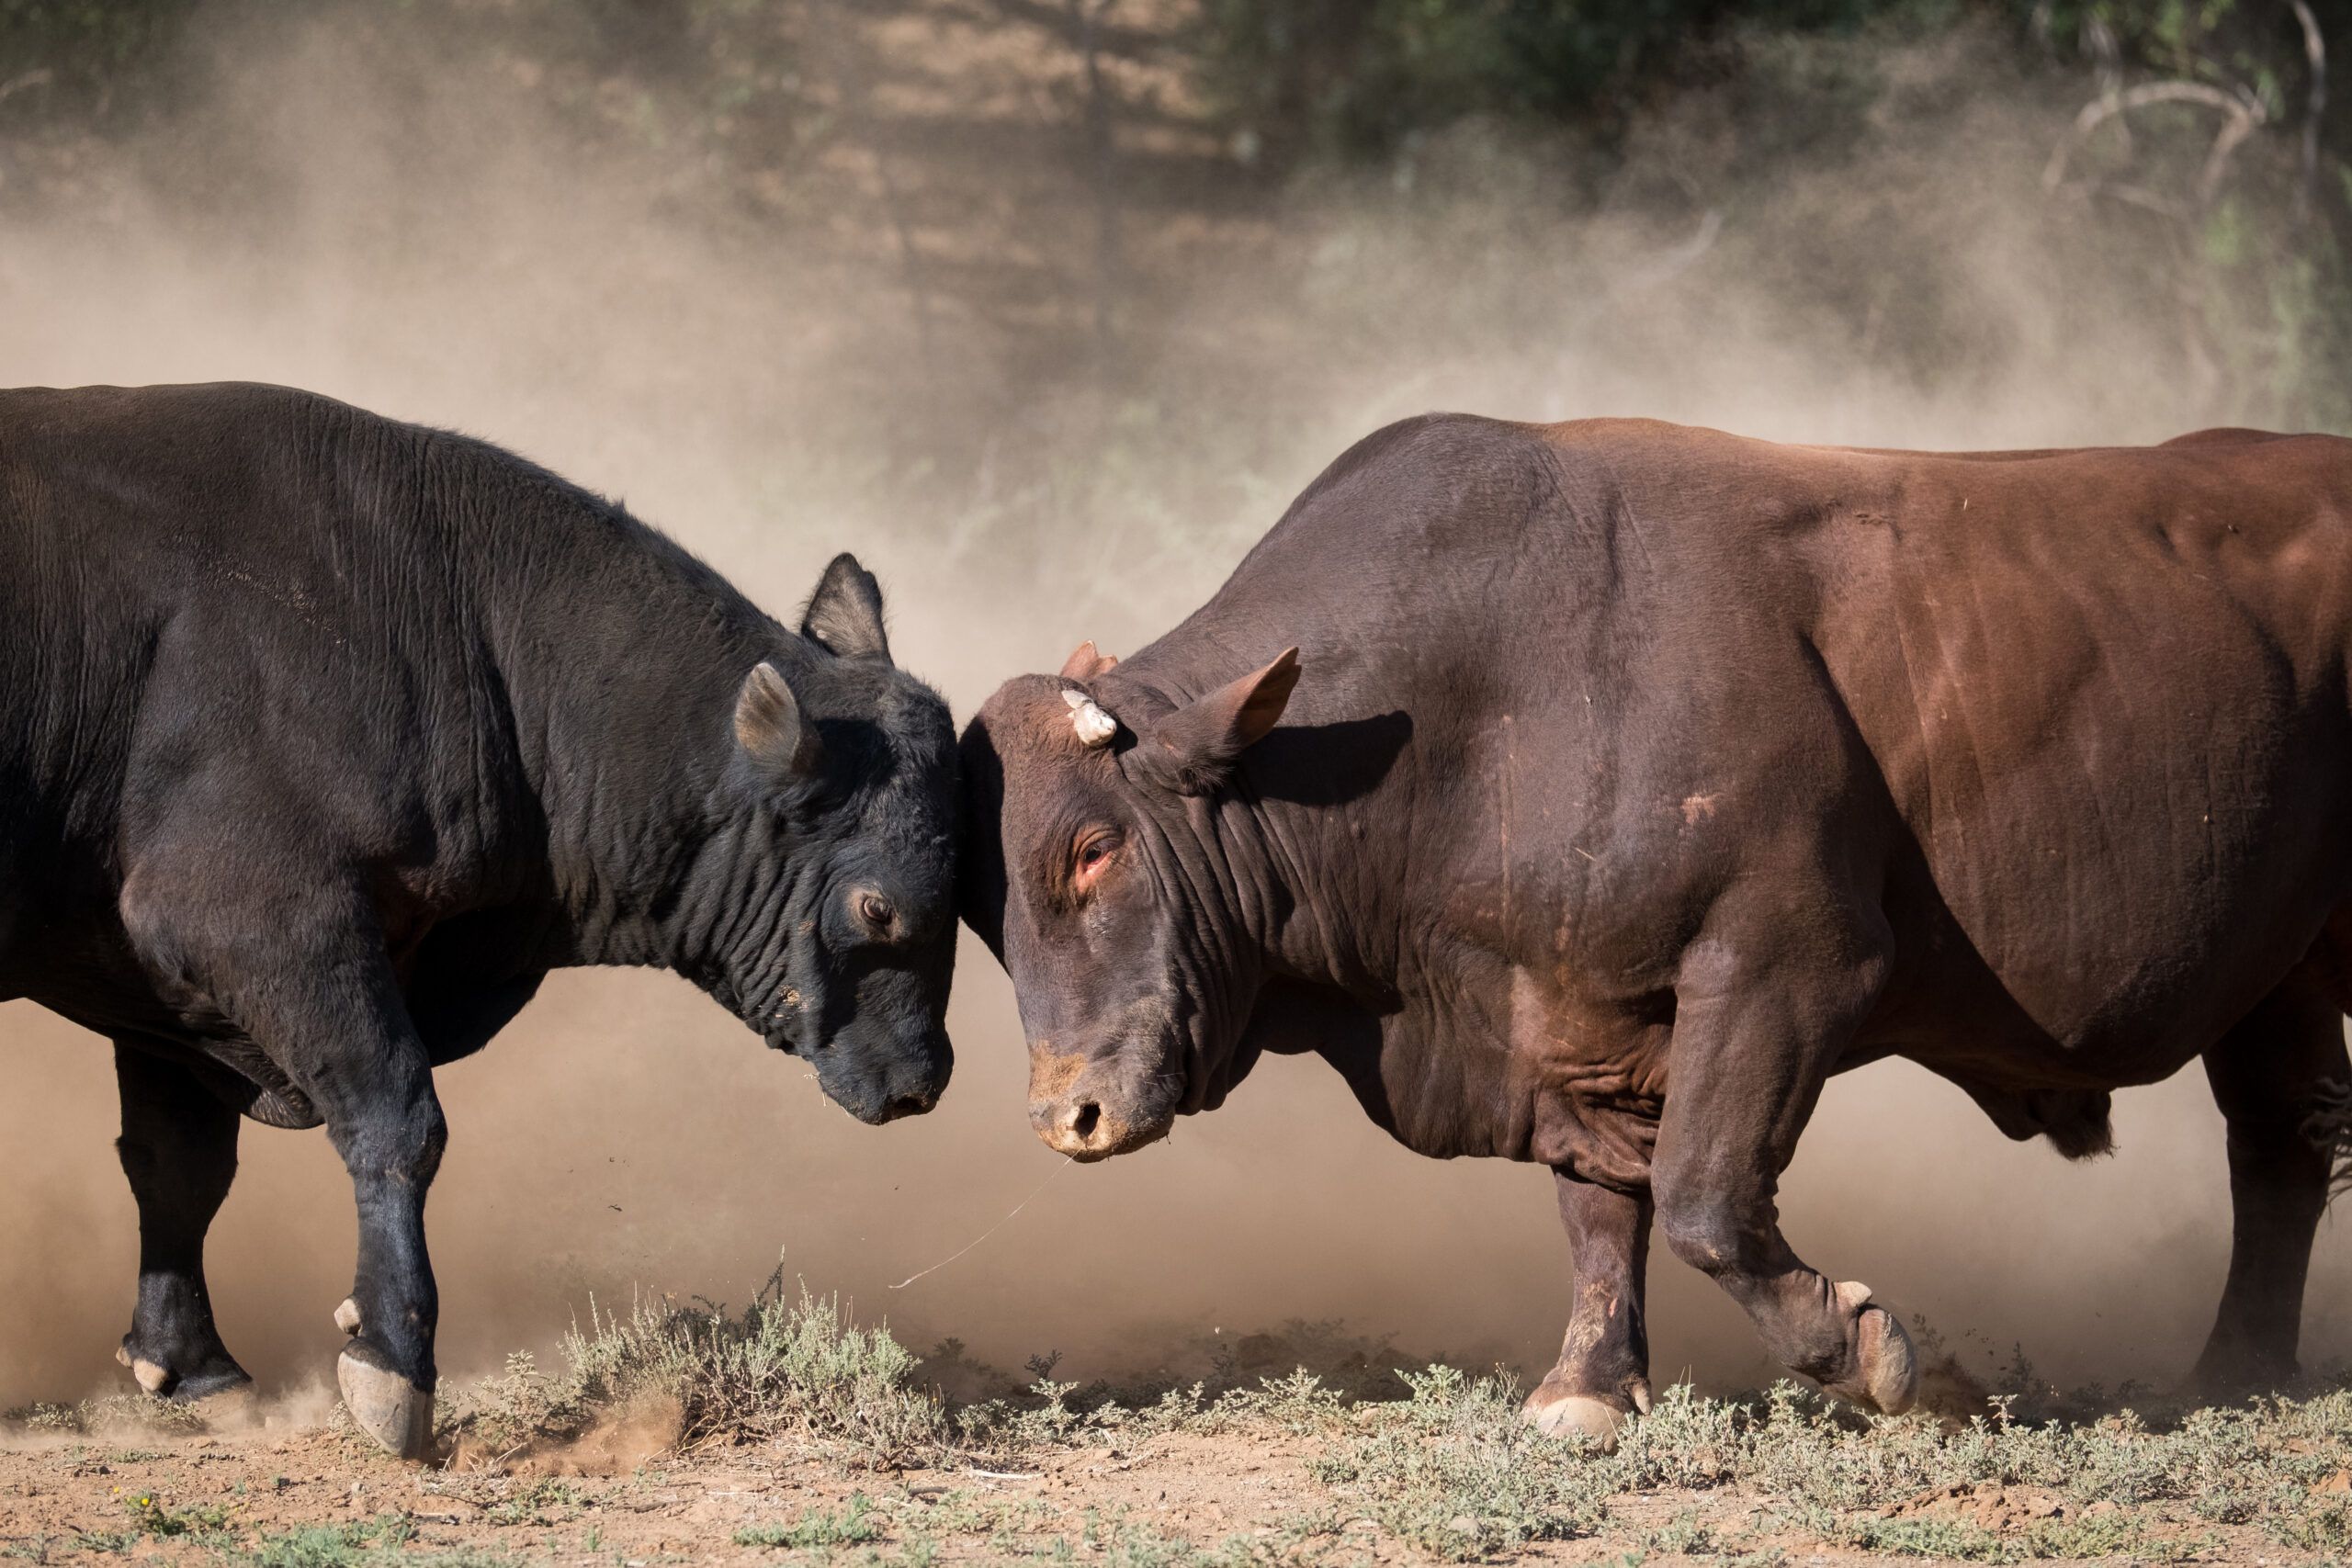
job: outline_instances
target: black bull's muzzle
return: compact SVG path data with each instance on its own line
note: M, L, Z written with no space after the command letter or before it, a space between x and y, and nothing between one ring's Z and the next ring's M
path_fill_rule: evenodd
M827 1096L857 1120L875 1125L932 1111L944 1092L952 1073L952 1051L944 1033L925 1043L922 1048L876 1061L871 1055L849 1052L835 1044L803 1053L813 1058L820 1088Z

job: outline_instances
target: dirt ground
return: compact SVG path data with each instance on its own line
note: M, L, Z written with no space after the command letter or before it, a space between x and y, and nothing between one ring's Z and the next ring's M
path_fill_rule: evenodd
M1126 1443L1079 1443L991 1465L966 1460L879 1471L811 1443L709 1443L678 1452L656 1417L609 1423L564 1448L526 1455L490 1456L462 1442L435 1464L407 1465L378 1454L335 1419L270 1417L256 1429L166 1432L130 1426L59 1438L20 1434L0 1451L0 1556L38 1562L128 1559L282 1565L469 1563L897 1562L1046 1561L1119 1564L1409 1562L1452 1556L1466 1560L1615 1563L1670 1560L1834 1564L1889 1561L2157 1561L2278 1563L2338 1560L2327 1551L2294 1551L2253 1524L2217 1520L2188 1504L2145 1503L2132 1510L2130 1551L2058 1553L2054 1525L2123 1522L2113 1501L2083 1506L2046 1488L1991 1482L1940 1486L1866 1512L1893 1526L1919 1525L1890 1551L1863 1551L1792 1525L1773 1496L1747 1487L1661 1488L1612 1497L1596 1531L1493 1551L1434 1551L1399 1537L1358 1506L1357 1488L1315 1472L1334 1439L1265 1419L1220 1431L1160 1431ZM2352 1492L2345 1454L2311 1454L2314 1465L2337 1464L2309 1487L2316 1498Z

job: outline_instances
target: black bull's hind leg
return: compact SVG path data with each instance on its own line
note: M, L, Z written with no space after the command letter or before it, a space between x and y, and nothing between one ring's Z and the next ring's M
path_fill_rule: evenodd
M2306 1275L2317 1225L2328 1199L2334 1150L2322 1134L2327 1108L2348 1077L2342 1014L2335 1001L2305 976L2289 980L2204 1055L2209 1080L2225 1121L2233 1214L2233 1241L2227 1280L2213 1329L2193 1374L2199 1388L2210 1395L2225 1396L2277 1387L2294 1376Z
M218 1336L204 1275L203 1256L206 1235L232 1184L237 1166L238 1115L186 1067L132 1042L117 1041L115 1055L123 1127L117 1147L138 1207L140 1235L139 1289L132 1325L118 1354L149 1394L187 1402L243 1389L251 1382Z
M1728 928L1757 938L1753 952L1718 942L1705 964L1689 963L1678 998L1666 1104L1653 1164L1653 1191L1661 1228L1676 1256L1714 1279L1746 1310L1767 1347L1783 1364L1865 1408L1898 1414L1915 1403L1918 1379L1913 1349L1899 1322L1859 1282L1834 1282L1801 1261L1778 1224L1775 1191L1833 1063L1876 995L1884 969L1865 930L1806 933L1783 921Z
M248 905L208 908L187 924L147 931L148 941L183 955L206 989L320 1115L353 1180L358 1223L358 1256L353 1292L334 1316L350 1338L338 1363L338 1383L356 1423L390 1451L413 1459L430 1447L438 1298L424 1244L424 1206L446 1143L446 1124L433 1085L428 1055L411 1021L368 904L356 895L330 888Z
M1645 1270L1652 1213L1649 1197L1611 1190L1555 1169L1558 1205L1572 1253L1575 1300L1558 1363L1526 1402L1526 1418L1548 1435L1583 1434L1609 1446L1627 1416L1649 1410L1648 1352L1645 1317Z

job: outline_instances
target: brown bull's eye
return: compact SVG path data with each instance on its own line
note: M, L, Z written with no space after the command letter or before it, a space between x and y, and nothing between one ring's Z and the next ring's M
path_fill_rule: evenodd
M1116 835L1106 832L1097 832L1082 838L1076 847L1073 859L1073 880L1078 892L1085 892L1106 868L1117 846Z
M889 901L876 893L860 893L855 901L856 912L863 922L876 932L888 932L895 919L895 911Z

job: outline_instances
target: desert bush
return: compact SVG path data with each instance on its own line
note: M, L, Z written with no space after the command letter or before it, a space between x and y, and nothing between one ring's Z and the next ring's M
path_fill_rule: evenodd
M862 1493L854 1494L838 1513L821 1508L808 1508L797 1521L746 1527L734 1532L733 1543L739 1546L818 1551L880 1540L883 1530L876 1517L872 1500Z
M1391 1533L1443 1560L1473 1561L1543 1540L1566 1540L1592 1533L1602 1520L1600 1473L1582 1461L1575 1445L1543 1437L1520 1420L1517 1392L1506 1377L1472 1378L1454 1369L1434 1366L1421 1373L1403 1374L1413 1397L1404 1404L1369 1407L1368 1429L1333 1443L1310 1466L1317 1477L1340 1491Z
M1766 1500L1781 1525L1863 1551L1998 1562L2129 1554L2150 1560L2211 1553L2206 1534L2151 1531L2143 1506L2169 1505L2191 1522L2256 1525L2283 1545L2311 1551L2340 1551L2352 1523L2352 1503L2329 1482L2352 1461L2352 1393L2192 1411L2161 1430L2127 1413L2089 1422L2012 1420L2002 1400L1982 1418L1951 1426L1926 1416L1868 1417L1787 1382L1755 1399L1707 1399L1682 1386L1662 1392L1651 1415L1628 1424L1613 1453L1537 1435L1521 1425L1510 1383L1438 1368L1409 1377L1409 1403L1350 1406L1343 1437L1314 1462L1317 1475L1397 1535L1440 1556L1464 1561L1533 1540L1589 1534L1602 1528L1609 1500L1632 1495L1727 1490ZM1976 1496L2013 1485L2029 1489L2046 1510L1993 1529L1971 1517L1918 1507L1939 1495ZM1673 1545L1671 1526L1650 1543L1655 1551L1728 1551L1732 1542Z
M836 1446L860 1462L882 1468L917 1461L949 1442L950 1429L938 1396L913 1384L918 1360L883 1327L863 1328L850 1321L836 1297L818 1298L802 1286L787 1296L779 1274L740 1313L706 1302L638 1299L627 1314L607 1314L592 1301L586 1325L575 1325L563 1342L564 1371L545 1375L526 1355L511 1359L505 1374L486 1381L458 1406L458 1426L494 1452L577 1433L599 1416L659 1401L673 1404L681 1445L804 1438Z

